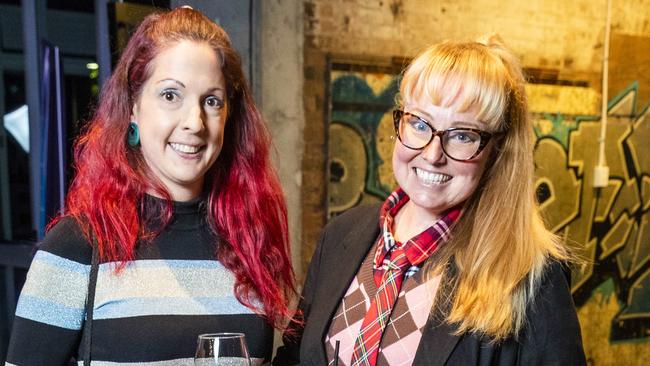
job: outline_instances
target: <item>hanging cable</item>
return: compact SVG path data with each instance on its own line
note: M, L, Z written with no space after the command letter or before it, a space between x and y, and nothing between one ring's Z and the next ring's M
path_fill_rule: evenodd
M594 170L593 186L597 188L605 187L608 185L609 175L609 168L606 162L605 150L607 123L608 107L608 75L609 53L609 47L611 23L611 0L607 0L606 22L605 31L605 38L603 56L602 100L601 111L601 126L600 135L598 140L599 146L598 162Z

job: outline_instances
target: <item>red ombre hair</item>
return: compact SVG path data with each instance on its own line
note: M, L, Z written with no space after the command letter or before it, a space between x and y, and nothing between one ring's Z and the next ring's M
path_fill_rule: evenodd
M222 150L217 160L206 174L204 190L207 198L207 222L219 238L217 257L235 276L235 295L243 304L265 315L272 325L279 329L289 313L287 300L295 293L294 276L291 265L288 235L287 211L277 176L271 166L269 156L270 137L265 124L253 101L241 67L240 58L233 48L225 31L199 12L188 8L179 8L172 11L150 15L140 24L127 45L112 75L104 87L96 114L75 146L76 174L67 197L67 215L74 217L82 225L89 241L96 241L102 261L116 262L122 266L133 259L137 240L157 235L146 231L141 212L144 193L152 191L166 199L167 205L163 209L163 222L168 222L172 213L171 197L163 185L149 170L138 148L129 147L126 138L132 107L151 71L151 61L164 49L184 40L208 44L219 56L227 90L228 114Z

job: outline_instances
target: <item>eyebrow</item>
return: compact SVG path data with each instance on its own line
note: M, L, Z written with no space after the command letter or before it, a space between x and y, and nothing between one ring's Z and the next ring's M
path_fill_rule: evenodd
M206 91L209 93L216 91L226 92L225 91L225 89L220 87L213 87Z
M429 123L432 123L436 120L430 114L425 111L418 108L412 108L413 112L408 112L406 113L414 114L418 117L425 120Z
M455 118L451 120L451 124L450 128L459 127L477 128L479 129L485 125L482 121L474 120L475 121L459 120ZM438 121L431 115L425 111L415 107L411 109L414 111L405 113L413 114L425 120L427 123L432 124Z
M183 88L186 88L186 85L180 81L177 80L172 78L165 78L167 79L162 79L157 82L157 84L159 84L165 82L172 82L176 84L177 84ZM210 93L216 91L220 91L225 93L225 89L221 87L218 86L208 89L206 93Z
M185 84L175 79L169 78L165 78L167 79L162 79L157 82L157 84L158 84L169 81L177 84L184 88L186 88Z

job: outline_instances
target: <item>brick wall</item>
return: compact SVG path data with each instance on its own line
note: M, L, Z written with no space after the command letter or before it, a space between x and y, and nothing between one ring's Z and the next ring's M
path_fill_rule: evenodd
M575 0L531 0L527 1L497 0L440 0L310 0L305 2L305 27L306 47L313 47L325 52L371 55L400 55L413 56L424 47L445 39L471 39L486 33L498 32L521 58L525 65L531 67L561 68L563 72L600 72L601 66L606 6L606 1ZM650 0L614 1L612 7L612 32L633 36L650 36Z

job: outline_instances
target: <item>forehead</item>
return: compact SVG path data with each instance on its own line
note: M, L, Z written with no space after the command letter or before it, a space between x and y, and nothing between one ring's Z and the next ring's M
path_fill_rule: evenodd
M183 83L214 84L224 84L224 79L222 73L220 60L218 55L207 43L203 43L190 41L182 41L172 44L162 49L152 60L148 65L149 73L148 82L157 82L162 79L169 78L177 80Z
M427 98L421 97L416 99L411 99L405 100L404 107L405 111L415 114L433 124L438 125L442 123L445 125L459 123L464 123L473 125L479 127L484 127L487 125L477 117L477 107L470 107L463 111L458 111L454 106L446 107L433 104Z
M502 116L507 103L508 93L504 67L498 59L475 47L468 49L458 45L444 45L439 47L435 47L418 56L405 71L400 87L400 95L403 105L410 103L424 104L424 101L434 105L452 109L457 112L463 113L473 111L477 119L489 125L493 129L498 129L501 124Z

